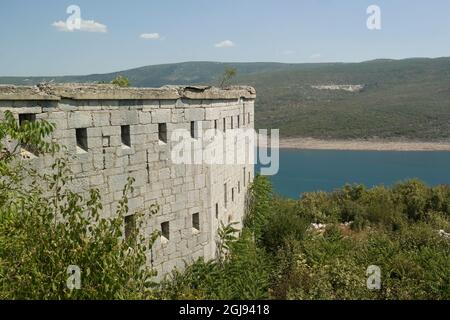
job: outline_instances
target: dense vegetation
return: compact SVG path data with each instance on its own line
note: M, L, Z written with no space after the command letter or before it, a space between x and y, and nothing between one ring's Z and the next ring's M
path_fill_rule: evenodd
M150 66L109 74L82 76L54 77L34 77L28 78L0 77L0 83L29 84L52 80L60 82L109 82L121 75L127 77L134 86L161 86L167 84L196 84L203 83L220 85L224 69L231 68L237 70L237 76L232 83L249 84L255 86L258 93L256 119L256 125L260 128L280 128L282 136L298 136L328 139L354 139L377 138L388 139L433 140L450 139L450 131L450 58L433 59L379 60L360 63L292 64L268 63L234 63L192 62ZM327 85L329 84L355 84L365 85L365 90L357 93L313 89L311 85Z
M198 262L190 267L183 273L174 273L164 284L163 297L175 298L226 299L450 299L450 239L437 231L442 230L450 231L450 186L428 188L423 183L414 180L398 184L392 190L381 187L367 189L362 186L347 186L332 193L319 192L304 194L300 200L274 199L268 180L258 176L251 190L256 201L247 218L245 227L240 238L227 238L229 250L225 259L214 262ZM381 290L369 290L366 285L367 278L366 271L371 264L381 268ZM321 223L327 225L322 229L313 229L311 223Z
M146 239L138 233L133 233L124 241L123 221L128 209L128 194L133 191L132 180L124 187L123 197L118 206L115 217L110 219L101 216L102 207L98 190L93 189L85 196L72 192L70 187L71 175L64 157L56 156L49 172L38 172L29 166L26 161L21 161L19 150L22 145L33 146L35 154L49 153L55 155L60 148L46 139L55 127L45 121L27 122L19 126L11 113L6 112L4 121L0 122L0 300L5 299L119 299L152 297L149 289L154 272L149 268L142 268L146 260L145 251L151 246L156 234ZM139 225L146 222L144 217L135 222ZM73 277L78 277L74 266L79 267L79 281ZM81 289L76 291L77 282L81 285Z
M153 270L145 266L146 252L152 245L157 233L145 238L138 232L145 223L145 215L155 214L157 207L145 213L136 222L136 229L124 237L124 216L128 213L127 196L132 190L132 180L125 186L122 199L113 218L101 217L101 204L98 190L91 190L88 195L75 194L70 190L71 176L65 159L57 154L60 148L46 139L54 126L44 121L18 125L12 114L6 113L0 129L0 299L271 299L450 299L450 186L428 187L419 181L413 180L398 184L391 189L380 187L369 189L359 185L345 187L332 193L317 192L304 194L298 201L274 197L268 178L260 177L255 178L249 194L250 206L245 218L243 230L238 234L233 224L220 227L217 243L217 259L206 262L200 259L182 271L173 271L160 285L152 282ZM56 156L50 172L37 172L27 166L27 161L20 161L19 145L33 146L34 153L49 153ZM368 277L367 268L373 264L381 269L381 290L369 290L366 285ZM77 290L67 286L74 265L81 269L81 288Z

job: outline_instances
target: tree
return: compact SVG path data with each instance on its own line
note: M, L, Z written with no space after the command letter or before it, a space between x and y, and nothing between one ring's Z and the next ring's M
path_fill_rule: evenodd
M111 84L118 85L116 86L123 87L128 87L130 86L130 82L128 78L124 76L120 75L118 75L115 79L111 81Z
M112 218L101 218L102 207L99 190L91 189L87 197L69 190L72 179L66 158L54 154L59 149L45 140L55 127L44 121L23 124L19 126L11 113L6 112L4 121L0 122L0 299L119 299L152 297L152 277L155 273L146 264L146 253L156 238L156 232L150 238L146 238L138 231L145 222L145 217L142 213L138 218L138 226L128 239L123 238L124 217L128 210L127 195L133 191L133 180L129 180L125 186L115 214ZM33 143L41 153L52 153L55 159L50 171L46 173L39 172L20 159L19 145ZM158 208L152 208L150 213L154 214ZM1 141L9 141L8 146Z
M224 72L221 77L219 87L222 88L229 84L230 81L237 75L237 71L236 69L231 67L226 67L228 68L225 68Z

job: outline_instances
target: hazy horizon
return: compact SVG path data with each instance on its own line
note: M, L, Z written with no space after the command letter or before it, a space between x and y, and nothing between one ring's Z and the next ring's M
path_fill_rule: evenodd
M190 63L207 63L230 64L258 64L258 63L295 65L304 64L312 65L313 64L356 64L382 60L387 60L398 61L414 59L427 59L431 60L440 59L450 58L450 56L424 57L418 56L409 56L411 57L399 58L390 58L382 57L368 60L358 61L341 61L319 62L291 62L269 61L218 61L196 60L182 61L169 63L165 63L149 64L133 67L126 69L114 70L105 72L97 73L64 74L38 74L30 75L32 74L24 75L4 75L0 74L0 77L22 78L31 77L29 78L42 77L61 77L101 75L102 74L118 73L141 68L152 66L158 66L179 64Z
M181 61L227 61L232 62L277 61L284 63L302 63L359 62L384 57L402 59L410 56L435 57L450 56L449 23L450 2L446 0L435 0L432 6L423 1L399 0L395 1L383 0L316 1L312 0L250 0L242 2L197 0L180 2L175 0L159 1L137 0L132 2L90 1L86 0L36 1L17 0L0 3L0 31L3 45L0 49L0 74L7 76L22 76L43 75L48 76L101 74L117 70L126 70L142 66L175 63ZM368 28L373 6L379 8L379 28ZM76 29L71 29L74 13L72 4L79 9L81 25Z

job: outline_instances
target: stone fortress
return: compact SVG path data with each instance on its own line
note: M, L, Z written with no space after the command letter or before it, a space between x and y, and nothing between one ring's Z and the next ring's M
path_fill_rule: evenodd
M0 86L0 117L9 109L20 122L44 119L56 125L53 140L67 147L67 152L71 157L71 168L75 177L73 187L76 192L86 194L91 187L99 189L102 199L104 217L114 214L128 178L134 177L134 190L129 199L129 212L124 221L125 230L134 223L134 214L139 211L148 216L149 223L143 232L148 236L156 229L162 233L148 254L148 260L160 276L176 267L182 269L188 263L200 257L211 260L215 255L217 233L220 223L241 222L245 211L247 191L254 175L253 163L237 164L184 164L174 163L171 158L173 143L170 138L175 129L184 129L191 133L191 139L195 139L206 129L216 129L221 132L237 128L254 128L254 101L257 93L250 87L234 87L223 89L205 86L168 86L160 88L121 88L113 85L81 84L44 84L36 86ZM50 156L42 155L37 156L23 149L32 165L45 170L53 161ZM160 208L156 214L150 215L149 211L156 203ZM234 144L243 144L242 137L238 137Z

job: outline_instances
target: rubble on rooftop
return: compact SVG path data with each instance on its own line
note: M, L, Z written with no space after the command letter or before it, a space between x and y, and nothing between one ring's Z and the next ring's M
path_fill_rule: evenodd
M160 88L141 88L129 87L125 88L110 84L92 84L70 83L63 84L51 83L43 83L35 86L26 86L0 85L0 100L58 100L62 99L87 100L93 99L104 100L114 99L118 100L141 99L151 100L166 99L222 99L227 100L243 98L252 99L256 98L256 92L254 88L249 86L235 86L224 88L220 88L202 85L195 86L191 85L181 86L164 86Z

